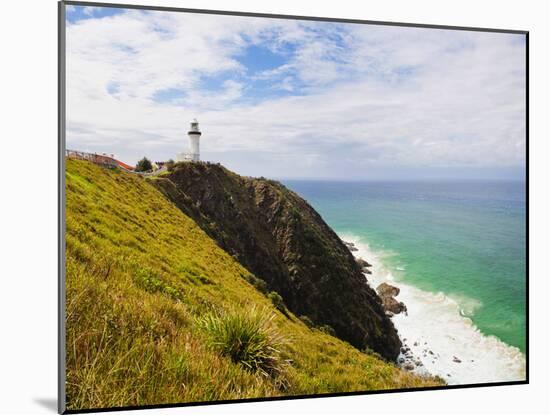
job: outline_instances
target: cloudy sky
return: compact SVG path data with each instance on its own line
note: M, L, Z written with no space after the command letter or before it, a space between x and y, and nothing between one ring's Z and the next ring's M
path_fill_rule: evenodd
M525 36L519 35L273 19L89 7L67 6L67 148L87 151L113 153L120 159L133 165L142 156L164 161L187 149L189 121L196 116L202 128L201 158L221 163L241 174L281 178L385 179L420 178L477 178L522 179L525 162Z

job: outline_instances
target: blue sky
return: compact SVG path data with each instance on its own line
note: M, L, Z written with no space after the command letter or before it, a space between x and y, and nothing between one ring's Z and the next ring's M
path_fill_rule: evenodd
M76 23L76 22L88 19L100 18L124 13L125 9L121 8L111 7L103 7L81 6L68 6L66 16L68 23Z
M123 161L133 163L144 155L156 160L165 160L186 149L188 121L196 116L202 127L201 151L203 159L219 162L240 173L254 176L349 179L452 178L523 178L525 143L525 37L516 35L242 17L75 6L67 6L67 146L72 149L114 153Z

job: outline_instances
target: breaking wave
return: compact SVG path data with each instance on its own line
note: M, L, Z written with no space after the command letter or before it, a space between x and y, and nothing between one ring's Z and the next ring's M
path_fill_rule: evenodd
M383 282L393 283L401 289L397 299L407 305L407 315L402 313L391 317L407 352L401 354L398 361L416 373L437 375L445 379L448 384L468 384L525 380L526 372L526 360L522 352L516 347L508 345L495 336L482 334L470 318L482 305L479 301L461 295L429 292L417 288L405 282L405 267L396 268L398 278L393 274L391 269L384 264L384 259L392 252L374 252L364 240L354 235L346 234L341 236L343 240L353 242L358 250L354 254L365 259L372 264L372 275L366 275L369 284L374 289Z

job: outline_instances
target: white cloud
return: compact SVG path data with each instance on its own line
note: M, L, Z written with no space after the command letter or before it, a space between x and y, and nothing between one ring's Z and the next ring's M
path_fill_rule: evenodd
M95 13L101 10L101 8L100 7L92 6L86 6L81 9L83 9L83 13L88 16L93 16L94 14Z
M186 146L187 120L197 116L203 128L203 151L221 158L236 154L262 154L263 164L251 170L245 161L235 161L234 169L261 175L329 175L345 168L368 176L369 169L401 167L507 167L525 165L525 100L524 45L518 35L449 31L366 25L341 25L285 20L157 12L129 11L121 15L88 19L67 26L67 91L68 147L117 153L122 159L131 162L145 152L155 159L168 158ZM282 54L291 42L296 48L285 64L246 78L246 68L235 58L251 44L263 44ZM297 93L293 96L246 99L247 80L272 80L273 88ZM153 99L156 92L172 88L184 90L186 97L162 104ZM234 74L215 91L200 88L203 76Z

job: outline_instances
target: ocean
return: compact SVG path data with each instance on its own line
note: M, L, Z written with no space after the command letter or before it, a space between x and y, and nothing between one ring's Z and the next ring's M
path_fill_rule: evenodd
M384 280L402 289L397 299L404 302L408 309L408 315L400 314L392 318L404 343L410 348L416 362L414 371L442 376L450 384L481 383L520 380L525 380L526 319L526 228L525 183L488 181L359 182L283 180L284 184L307 200L343 239L355 243L359 251L355 253L373 264L373 274L365 276L373 289Z

